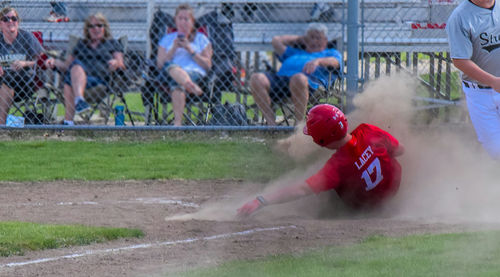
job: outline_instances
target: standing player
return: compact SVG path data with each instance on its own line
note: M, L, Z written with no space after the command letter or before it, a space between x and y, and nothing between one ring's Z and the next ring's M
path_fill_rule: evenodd
M238 216L247 216L263 206L291 201L310 194L334 189L346 205L355 208L370 208L378 205L395 195L399 188L401 177L401 167L395 157L403 153L403 148L395 138L385 131L375 126L367 124L361 124L348 135L347 130L347 121L343 113L333 105L322 104L314 107L308 112L304 134L311 136L316 144L336 151L327 162L322 169L306 180L280 189L265 195L259 196L243 205L238 211Z
M500 73L500 8L495 4L495 0L465 0L455 9L449 18L446 26L446 30L448 34L451 56L453 63L462 73L462 87L466 97L470 117L478 138L482 145L493 158L500 159Z

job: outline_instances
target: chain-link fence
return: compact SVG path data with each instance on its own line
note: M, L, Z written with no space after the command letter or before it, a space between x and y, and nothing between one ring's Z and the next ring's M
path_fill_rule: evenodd
M393 72L404 71L417 78L422 86L418 96L425 104L423 108L433 108L456 104L461 97L460 77L458 71L453 65L450 57L447 37L445 29L447 20L452 11L461 2L460 0L390 1L373 0L375 1L363 1L361 23L363 27L361 32L362 40L360 49L362 53L361 74L363 83L385 74L389 75Z
M346 48L346 1L259 1L220 0L188 1L189 7L181 7L178 1L104 1L2 1L3 5L16 10L4 10L0 22L4 38L0 43L4 84L0 89L0 123L14 126L24 119L27 124L85 124L93 126L104 125L234 125L238 126L276 124L292 125L303 119L306 108L318 103L331 103L342 108L345 102L344 83ZM457 74L451 64L444 27L447 18L457 3L445 1L413 0L367 0L360 3L360 84L392 71L405 70L417 76L427 89L427 98L453 100L458 97Z

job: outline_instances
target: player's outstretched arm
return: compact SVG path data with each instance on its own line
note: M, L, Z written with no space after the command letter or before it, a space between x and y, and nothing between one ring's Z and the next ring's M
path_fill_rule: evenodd
M314 193L306 182L301 182L277 190L267 194L260 196L246 203L240 208L237 211L239 217L245 217L250 215L259 209L265 206L270 205L288 202Z

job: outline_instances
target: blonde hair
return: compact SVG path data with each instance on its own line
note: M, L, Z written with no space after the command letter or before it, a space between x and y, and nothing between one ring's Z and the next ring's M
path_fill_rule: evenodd
M18 22L22 21L21 20L21 18L20 18L18 13L16 9L12 7L4 7L0 12L0 17L2 17L9 13L9 12L13 11L16 15L17 19L18 17Z
M193 22L193 27L190 34L189 34L188 38L190 41L194 40L197 30L196 29L196 20L194 16L194 10L189 4L185 3L183 4L181 4L176 8L175 15L176 18L180 11L188 11L191 18Z
M83 33L84 31L84 39L85 41L89 41L91 40L89 30L89 28L91 24L91 20L94 19L102 23L103 24L104 32L104 36L103 40L107 40L111 38L112 38L109 23L105 16L101 13L99 12L89 16L85 21L84 26Z

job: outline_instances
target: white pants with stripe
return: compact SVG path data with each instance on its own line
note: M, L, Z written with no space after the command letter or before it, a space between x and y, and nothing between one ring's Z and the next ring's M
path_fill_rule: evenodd
M471 121L474 127L479 141L490 155L494 158L500 160L500 93L490 88L487 89L475 88L471 86L467 87L462 83L463 92L464 91Z

